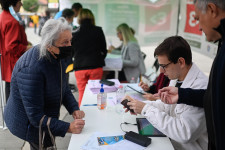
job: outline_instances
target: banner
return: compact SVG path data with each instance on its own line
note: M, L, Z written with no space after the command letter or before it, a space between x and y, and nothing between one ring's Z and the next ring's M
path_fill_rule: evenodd
M63 10L65 8L71 8L72 4L78 2L82 4L83 8L87 8L91 10L95 17L96 21L96 25L102 27L105 34L108 47L111 42L115 46L119 46L121 43L118 38L116 34L116 27L122 23L126 23L135 30L135 36L138 40L139 44L142 46L146 46L159 44L162 40L171 35L175 35L177 29L178 7L178 0L60 0L60 10ZM73 23L76 24L76 22Z
M76 2L80 2L84 8L90 9L93 13L95 17L96 21L96 25L102 27L105 34L108 46L111 44L117 47L121 44L116 34L116 27L122 23L126 23L135 30L135 36L139 42L140 46L148 46L157 45L162 42L166 38L178 34L185 38L191 46L192 50L199 52L213 58L215 57L217 50L217 44L211 43L206 41L205 34L199 30L199 22L195 20L195 13L194 9L193 0L128 0L60 0L60 10L63 10L65 8L71 8L72 4ZM76 24L76 20L74 23Z
M196 19L195 21L195 14L193 0L182 0L181 3L181 7L179 8L182 8L180 14L181 14L181 18L179 22L180 22L179 27L179 35L180 35L186 39L191 46L192 50L194 50L200 53L208 56L212 58L214 58L217 52L217 44L207 42L205 34L201 31L199 29L199 23Z

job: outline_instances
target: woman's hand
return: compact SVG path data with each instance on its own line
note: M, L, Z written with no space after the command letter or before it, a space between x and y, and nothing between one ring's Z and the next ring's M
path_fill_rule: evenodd
M150 90L149 86L147 86L149 85L141 81L139 84L139 85L145 92Z
M115 49L115 47L111 45L112 46L109 46L108 50L112 50L111 51Z
M85 121L81 119L77 119L72 122L70 124L68 131L70 133L77 134L81 133L82 130L85 124Z
M73 112L72 115L74 119L80 119L84 118L85 114L83 111L77 110Z

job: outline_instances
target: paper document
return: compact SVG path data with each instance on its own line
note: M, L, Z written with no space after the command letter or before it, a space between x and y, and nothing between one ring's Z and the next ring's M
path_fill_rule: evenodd
M81 147L82 150L143 150L146 148L134 143L127 140L121 140L115 143L116 144L108 145L103 145L99 146L98 142L97 137L116 136L121 135L121 133L116 134L112 135L99 132L95 132L95 133L91 135L87 142L82 146ZM124 133L123 134L124 136Z
M109 54L108 53L105 59L105 67L104 65L103 70L121 70L122 68L122 59L121 55Z
M98 94L100 92L101 84L99 81L101 80L88 80L88 85L87 85L92 92L94 94ZM118 87L119 89L120 83L118 79L109 79L109 81L113 81L115 84L114 86L110 86L104 85L103 84L104 92L108 93L109 92L113 92L117 91Z

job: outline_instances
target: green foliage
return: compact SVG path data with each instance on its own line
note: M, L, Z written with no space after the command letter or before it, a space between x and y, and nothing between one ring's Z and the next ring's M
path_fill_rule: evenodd
M37 11L39 7L38 0L23 0L23 7L26 11L33 12L37 12Z

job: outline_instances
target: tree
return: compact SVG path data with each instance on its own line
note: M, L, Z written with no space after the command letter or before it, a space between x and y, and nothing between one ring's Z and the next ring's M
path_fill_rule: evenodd
M37 12L38 8L39 8L38 1L39 0L23 0L23 7L26 11L33 12Z

